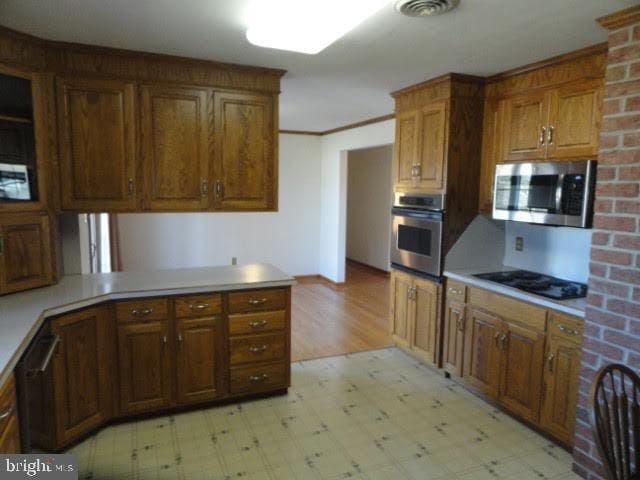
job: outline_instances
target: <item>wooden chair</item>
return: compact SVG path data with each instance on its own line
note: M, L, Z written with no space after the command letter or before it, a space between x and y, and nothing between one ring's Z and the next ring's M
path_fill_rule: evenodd
M640 404L640 377L627 366L616 364L612 364L601 368L596 375L590 389L590 400L592 405L591 416L592 429L608 480L640 480Z

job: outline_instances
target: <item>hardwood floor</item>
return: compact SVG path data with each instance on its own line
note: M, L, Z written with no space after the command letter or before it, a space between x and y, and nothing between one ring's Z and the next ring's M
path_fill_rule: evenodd
M337 286L319 278L301 280L292 290L292 361L336 355L381 348L392 345L388 330L389 304L389 277L384 273L353 262L347 262L346 284Z

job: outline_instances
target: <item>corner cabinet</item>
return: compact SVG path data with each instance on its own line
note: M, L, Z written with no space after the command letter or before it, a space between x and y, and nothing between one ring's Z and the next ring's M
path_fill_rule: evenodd
M277 210L277 191L276 130L274 126L276 122L276 112L274 99L270 96L245 93L215 92L215 111L216 125L215 136L218 140L214 167L215 175L215 210Z
M58 125L60 156L60 187L62 208L66 210L87 211L133 211L137 206L136 158L137 138L136 125L137 121L136 94L135 85L129 82L109 79L77 78L57 78Z
M15 378L13 375L0 388L0 454L14 454L21 453L17 400Z
M439 319L440 313L441 285L435 282L397 270L392 270L391 279L391 332L392 338L396 345L432 365L438 365L438 350L439 346L438 337L440 332Z

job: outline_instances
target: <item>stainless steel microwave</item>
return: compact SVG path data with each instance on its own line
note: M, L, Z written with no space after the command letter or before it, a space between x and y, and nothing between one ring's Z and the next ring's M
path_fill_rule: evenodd
M496 166L493 205L493 218L539 224L585 228L590 228L592 223L596 168L596 160L584 160L586 161L540 162L501 164Z

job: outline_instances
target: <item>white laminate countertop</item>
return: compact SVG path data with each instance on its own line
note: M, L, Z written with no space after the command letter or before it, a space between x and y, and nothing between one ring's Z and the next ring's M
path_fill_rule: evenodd
M586 298L566 300L555 300L537 295L521 290L494 282L478 278L474 276L475 274L514 270L517 268L504 266L495 266L493 267L466 269L457 269L445 270L444 275L449 278L471 285L498 293L534 304L558 311L581 318L585 317L586 302Z
M196 268L139 272L126 272L65 276L56 285L0 297L0 385L4 383L42 324L45 318L110 300L156 296L287 286L295 284L295 278L268 264L251 264L249 265Z

